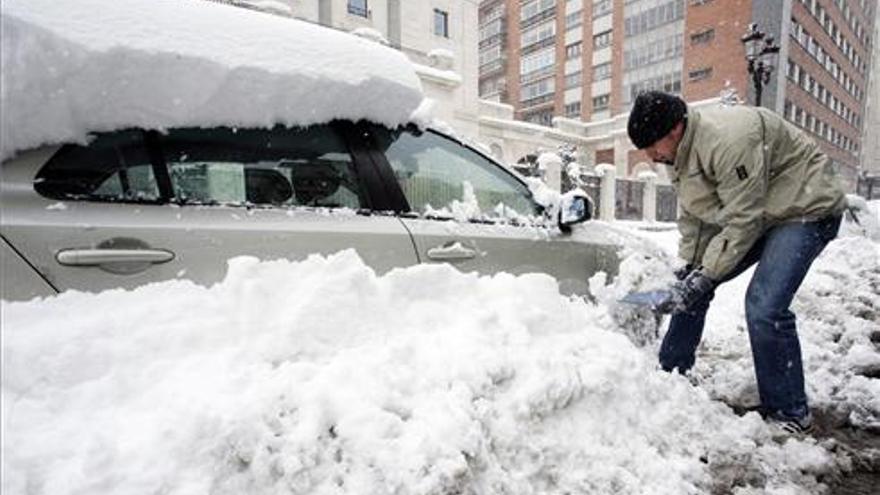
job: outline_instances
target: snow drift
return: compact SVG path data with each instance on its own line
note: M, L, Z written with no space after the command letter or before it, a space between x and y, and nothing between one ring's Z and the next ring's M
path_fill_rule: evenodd
M740 493L786 490L808 492L817 486L816 477L833 469L832 456L813 440L775 442L772 430L755 414L739 417L684 378L657 371L653 354L637 347L615 328L606 306L560 296L556 282L545 275L483 277L461 273L445 265L422 265L378 276L350 250L327 258L316 256L298 263L240 258L232 260L225 280L209 289L180 281L94 294L69 292L47 300L3 304L3 492L12 494L271 493L630 493L689 494L744 485Z

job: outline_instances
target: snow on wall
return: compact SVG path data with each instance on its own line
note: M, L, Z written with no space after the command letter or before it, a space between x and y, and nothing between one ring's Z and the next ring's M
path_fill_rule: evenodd
M403 53L355 36L303 22L221 4L192 0L66 0L3 0L1 21L2 25L2 113L0 161L17 152L44 144L85 140L88 133L125 127L164 128L179 126L235 125L239 126L306 125L334 119L367 119L391 126L407 122L423 98L418 77Z

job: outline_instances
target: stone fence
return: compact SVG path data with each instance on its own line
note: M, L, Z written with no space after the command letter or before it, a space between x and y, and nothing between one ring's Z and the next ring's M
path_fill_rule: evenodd
M595 173L581 175L572 178L572 186L580 187L593 200L597 217L601 220L610 221L615 220L629 220L655 222L674 222L677 217L677 200L671 185L658 183L656 174L652 172L643 172L635 179L617 177L615 165L601 164L595 167Z

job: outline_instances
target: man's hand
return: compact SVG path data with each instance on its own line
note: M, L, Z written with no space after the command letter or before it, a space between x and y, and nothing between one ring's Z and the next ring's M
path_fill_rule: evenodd
M673 271L673 273L677 280L682 281L694 270L694 266L689 263Z
M699 302L710 295L717 284L698 269L690 272L684 279L674 283L669 289L670 297L655 307L656 311L662 313L674 313L687 311L691 309Z

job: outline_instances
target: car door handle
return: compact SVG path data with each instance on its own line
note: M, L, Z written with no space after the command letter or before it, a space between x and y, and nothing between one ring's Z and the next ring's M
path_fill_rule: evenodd
M70 266L95 266L113 263L148 263L155 264L168 262L174 258L174 253L166 250L154 249L66 249L58 252L55 257L60 264Z
M464 246L459 242L456 242L432 248L427 251L428 257L433 260L443 260L441 261L458 260L471 259L477 256L477 251L473 249Z

